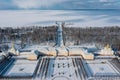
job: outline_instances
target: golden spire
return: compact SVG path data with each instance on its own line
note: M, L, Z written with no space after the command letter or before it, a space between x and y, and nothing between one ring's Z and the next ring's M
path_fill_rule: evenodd
M110 45L108 44L104 47L107 49L111 48L110 47Z

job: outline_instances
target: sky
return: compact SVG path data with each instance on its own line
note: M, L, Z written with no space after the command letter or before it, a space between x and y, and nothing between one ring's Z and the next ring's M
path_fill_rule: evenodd
M66 9L120 9L120 0L0 0L0 10L35 10L33 9L38 10L42 10L40 9L45 10L48 9L46 10L57 9L63 9L61 10Z
M63 21L67 23L65 24L69 24L71 25L66 25L66 27L103 27L108 26L106 27L113 26L120 26L120 11L118 10L113 11L109 10L105 11L107 10L92 10L94 11L88 10L84 11L80 10L11 10L13 11L9 10L2 10L4 11L0 11L0 27L21 27L38 26L42 26L55 25L55 22L58 21Z
M9 27L26 26L43 25L51 25L55 24L56 21L63 21L74 25L71 26L78 27L82 27L91 26L95 27L106 26L120 26L120 0L0 0L0 27ZM81 11L81 9L85 9L88 11ZM100 10L97 10L98 9ZM95 10L97 11L94 11Z

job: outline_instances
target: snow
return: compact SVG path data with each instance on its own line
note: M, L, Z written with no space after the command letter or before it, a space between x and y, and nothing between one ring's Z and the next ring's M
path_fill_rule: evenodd
M73 65L72 58L66 57L57 57L55 60L53 59L50 60L50 64L48 70L47 79L45 80L71 80L69 79L74 80L78 80L78 79L75 73L75 69L76 69ZM68 63L70 66L71 67L68 67ZM54 68L53 66L54 64ZM52 76L54 77L51 77Z
M94 75L116 75L120 73L110 64L108 60L104 59L98 59L91 61L87 61L87 65L93 76Z
M19 10L15 11L17 10L12 11L7 10L3 11L0 11L0 26L3 27L11 27L24 26L28 26L41 25L39 26L55 25L55 22L58 21L63 21L73 24L71 25L66 25L69 27L83 27L92 26L96 27L107 26L111 26L120 25L119 20L120 16L116 13L120 13L119 12L107 11L109 12L105 11L92 11L94 12L90 11L72 11L66 10L68 11L62 10Z
M47 48L51 46L46 46L34 45L30 45L32 46L27 46L23 49L22 50L22 51L27 50L32 50L30 51L34 50L38 50L42 48Z
M37 61L32 61L26 60L22 59L24 60L21 59L19 60L18 60L10 67L12 68L8 68L10 69L3 75L6 76L11 76L9 77L14 76L12 77L19 76L32 76L35 70L37 63Z

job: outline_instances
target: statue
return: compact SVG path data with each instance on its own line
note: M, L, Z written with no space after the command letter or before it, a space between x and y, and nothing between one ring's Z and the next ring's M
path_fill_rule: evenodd
M14 41L13 43L12 41L12 45L10 50L9 51L11 54L19 56L17 55L20 55L19 51L15 49Z

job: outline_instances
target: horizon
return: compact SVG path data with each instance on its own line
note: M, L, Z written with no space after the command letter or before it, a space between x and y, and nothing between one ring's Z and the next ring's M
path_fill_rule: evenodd
M0 10L0 25L1 29L3 27L20 27L25 26L23 27L32 26L48 26L55 25L56 20L57 21L61 21L72 24L74 24L69 26L76 27L96 27L113 26L118 26L120 25L119 21L120 23L120 18L119 14L120 10L119 9L111 10L111 9L106 10L92 9L93 10L86 9L88 10L84 9L86 10Z
M63 21L68 23L72 23L75 24L71 26L76 27L85 27L89 26L94 27L115 26L119 26L120 24L120 18L119 14L120 10L120 1L118 0L50 0L52 1L46 0L0 0L0 27L8 27L27 26L45 26L54 25L56 21Z

